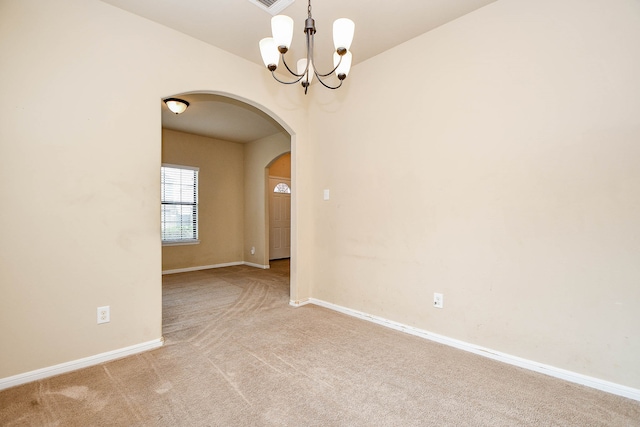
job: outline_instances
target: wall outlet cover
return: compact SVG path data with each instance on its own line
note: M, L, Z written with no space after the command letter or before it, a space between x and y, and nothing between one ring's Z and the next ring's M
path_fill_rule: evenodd
M99 324L106 323L110 322L110 307L108 306L97 307L97 323Z

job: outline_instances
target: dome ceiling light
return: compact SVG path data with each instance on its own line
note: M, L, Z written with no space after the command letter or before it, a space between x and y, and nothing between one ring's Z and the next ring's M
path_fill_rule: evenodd
M184 112L187 108L189 106L189 102L176 98L168 98L164 100L164 101L167 106L169 110L176 114L180 114Z

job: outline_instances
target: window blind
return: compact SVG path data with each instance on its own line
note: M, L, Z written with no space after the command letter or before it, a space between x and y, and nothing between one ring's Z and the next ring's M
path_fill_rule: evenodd
M161 166L161 195L162 207L161 212L162 242L194 241L198 239L198 168L183 166Z

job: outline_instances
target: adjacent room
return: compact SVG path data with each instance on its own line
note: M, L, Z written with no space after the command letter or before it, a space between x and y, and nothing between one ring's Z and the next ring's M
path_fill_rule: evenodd
M640 131L640 3L636 0L407 0L389 3L279 0L277 13L259 0L181 2L126 0L0 0L0 90L9 99L0 119L0 219L5 226L0 241L0 425L10 425L224 425L637 425L640 421ZM164 197L163 169L189 177L191 196L177 200ZM272 15L290 15L294 24L291 46L270 40ZM346 17L356 23L353 43L333 43L332 23ZM169 99L184 101L186 109L175 115L168 108ZM304 39L314 35L315 47L307 50Z

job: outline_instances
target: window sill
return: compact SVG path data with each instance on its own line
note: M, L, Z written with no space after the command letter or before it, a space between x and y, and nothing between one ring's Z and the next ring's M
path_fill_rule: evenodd
M200 240L182 240L180 241L164 241L162 242L162 246L174 246L191 245L195 245L200 243Z

